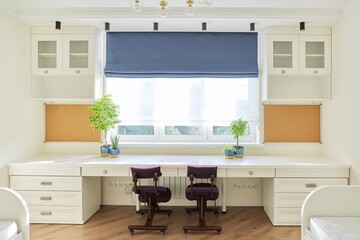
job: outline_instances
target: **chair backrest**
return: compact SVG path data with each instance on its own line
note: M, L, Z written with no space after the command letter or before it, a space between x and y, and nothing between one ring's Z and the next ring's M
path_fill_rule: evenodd
M156 173L158 177L162 175L161 171L160 166L156 167L144 168L139 168L131 167L132 176L138 178L136 179L148 178L152 178L154 177L154 173Z
M217 166L213 167L193 166L188 166L187 171L187 176L190 177L191 175L196 178L205 179L207 179L211 177L212 176L217 177Z

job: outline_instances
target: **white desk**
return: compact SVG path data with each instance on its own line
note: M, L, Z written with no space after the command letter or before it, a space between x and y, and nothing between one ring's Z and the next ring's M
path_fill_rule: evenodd
M246 156L242 159L227 160L222 156L188 156L166 155L122 155L118 158L102 158L91 155L43 155L27 159L23 161L9 164L10 187L20 192L26 200L30 208L32 222L63 223L83 223L99 209L100 203L100 177L113 176L131 176L130 166L162 166L163 176L173 176L177 177L186 176L187 166L218 166L218 177L222 179L222 211L226 212L226 178L230 177L263 178L263 198L264 208L270 219L274 225L299 225L301 204L308 193L317 187L325 185L347 185L350 166L340 162L319 156Z

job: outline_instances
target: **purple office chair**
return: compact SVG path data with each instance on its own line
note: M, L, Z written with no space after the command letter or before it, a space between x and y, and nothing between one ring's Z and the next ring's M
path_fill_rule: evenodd
M205 221L205 214L206 210L207 200L215 200L218 198L219 194L218 188L214 184L215 179L217 176L217 167L198 167L188 166L187 175L190 179L191 183L186 189L186 198L189 200L196 200L197 202L199 214L199 224L196 226L183 226L183 231L187 234L188 230L203 231L216 230L219 234L223 228L220 226L206 226ZM194 183L195 178L202 179L210 179L210 183Z
M147 217L146 221L144 225L128 225L129 233L134 234L134 230L160 230L161 235L167 230L167 226L161 225L152 225L153 219L155 213L163 213L169 216L172 212L172 210L160 210L158 203L161 202L168 202L171 197L171 191L169 188L160 186L157 185L158 179L162 174L160 168L161 167L141 168L137 168L131 167L132 176L134 185L133 190L138 196L139 202L146 203L148 207L145 211L147 212ZM138 179L148 179L153 178L153 185L137 185ZM143 213L144 211L143 209L138 212Z

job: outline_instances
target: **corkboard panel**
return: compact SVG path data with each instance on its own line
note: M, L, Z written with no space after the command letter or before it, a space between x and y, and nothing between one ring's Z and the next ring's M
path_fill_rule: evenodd
M264 142L320 142L320 105L264 105Z
M46 104L45 107L45 142L100 142L100 131L94 131L93 127L90 124L88 119L91 113L88 107L92 105L80 104Z

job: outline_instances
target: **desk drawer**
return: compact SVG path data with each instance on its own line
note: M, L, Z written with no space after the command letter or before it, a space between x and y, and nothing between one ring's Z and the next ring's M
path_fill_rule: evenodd
M249 178L253 177L260 178L265 178L269 177L270 178L275 177L275 169L263 168L228 168L227 171L227 177L245 177Z
M301 208L274 208L274 224L277 225L283 225L296 226L300 226L301 222Z
M347 185L348 183L348 179L346 178L275 178L274 186L275 190L275 192L303 192L307 193L319 187L329 185Z
M340 178L348 178L349 176L349 169L347 168L279 168L277 169L276 170L276 177L313 177L318 178L325 177L329 178L333 177Z
M87 167L82 167L82 176L131 176L130 171L131 170L127 167L108 167L110 168L102 167L89 167L85 166Z
M82 181L81 177L59 177L37 176L10 176L10 187L15 190L43 190L41 191L47 190L70 191L82 191Z
M162 176L167 176L174 177L178 176L178 170L175 166L174 168L168 167L161 167Z
M82 204L82 193L80 192L65 192L45 191L18 191L18 192L25 200L28 205L35 206L81 206Z
M30 218L30 222L33 223L74 223L81 224L83 223L82 216L82 207L56 206L29 206Z
M219 178L228 176L227 175L227 169L225 168L218 168L217 171L217 177ZM187 177L187 169L188 168L184 167L179 168L181 167L178 168L179 172L179 176L183 177Z
M275 207L296 208L301 208L304 201L306 197L309 193L275 193L274 196L274 205Z

